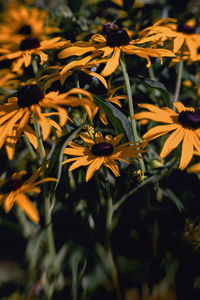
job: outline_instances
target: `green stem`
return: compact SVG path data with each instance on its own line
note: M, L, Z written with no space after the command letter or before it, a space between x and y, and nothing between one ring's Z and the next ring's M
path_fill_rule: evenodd
M34 58L31 63L33 71L35 77L37 77L38 67L37 62Z
M131 190L127 193L121 197L121 198L118 202L117 201L113 207L113 211L114 211L118 210L121 205L125 202L125 200L131 196L143 187L150 183L155 184L159 181L164 177L167 175L169 175L174 167L174 164L176 160L176 157L175 157L167 164L166 165L160 173L152 176L143 181L142 183L135 188ZM169 165L169 169L168 167Z
M106 242L108 258L109 263L111 272L112 280L114 286L116 291L117 299L117 300L121 300L121 294L119 285L118 272L115 263L113 255L112 250L111 244L110 237L112 231L113 211L114 213L113 206L113 201L110 188L110 184L108 180L108 172L106 168L104 168L105 184L106 191L107 195L107 206L106 225Z
M174 97L174 102L176 102L178 100L180 92L181 84L183 69L183 61L181 58L178 65L178 69L177 78L175 90Z
M130 83L127 69L125 59L123 53L121 53L120 62L124 78L127 91L128 100L129 110L130 117L133 117L134 115L133 99L132 94L131 87ZM131 123L133 135L134 141L136 142L140 141L140 138L138 136L137 132L137 128L136 121L135 120L131 118ZM144 174L145 172L145 167L143 159L139 159L139 161L140 169L141 169Z
M78 76L78 72L77 74L76 72L75 77L76 88L80 88L80 84ZM79 96L77 97L82 98L82 95L80 94L77 95Z
M34 114L33 115L34 127L38 143L38 147L40 156L41 163L43 166L45 159L45 154L42 138L39 124Z
M30 142L26 135L24 133L23 138L24 140L31 156L33 160L35 160L37 156L36 155Z
M52 265L55 260L55 256L56 254L55 247L53 233L51 217L50 199L50 195L48 194L46 189L44 189L45 193L45 198L44 196L45 202L45 215L44 213L45 221L45 227L47 228L48 244L48 249L50 256ZM45 153L39 124L36 118L33 113L34 126L38 143L38 146L43 173L43 175L45 170L46 164Z
M106 180L105 184L107 196L107 204L108 204L107 208L106 225L106 230L108 238L109 238L110 234L112 230L112 225L113 209L113 203L110 189L110 185L108 181Z
M150 78L151 80L158 81L156 79L152 65L148 68Z

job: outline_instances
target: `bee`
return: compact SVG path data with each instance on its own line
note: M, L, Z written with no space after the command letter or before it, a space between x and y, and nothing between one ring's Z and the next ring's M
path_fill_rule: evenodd
M115 24L116 20L112 21L114 22L108 22L104 24L103 29L103 34L109 34L111 32L115 31L119 29L119 27Z

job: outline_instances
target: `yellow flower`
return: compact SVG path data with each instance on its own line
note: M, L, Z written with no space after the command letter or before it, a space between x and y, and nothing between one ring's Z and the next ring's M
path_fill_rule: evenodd
M109 77L108 85L108 89L106 97L105 97L107 101L113 103L118 106L121 107L122 107L121 102L119 100L123 99L127 99L127 96L125 95L115 95L115 94L119 89L123 88L123 86L119 86L113 89L111 87L111 81ZM95 116L99 109L100 114L100 118L101 122L105 125L108 125L107 116L106 118L106 114L102 109L97 106L95 111L94 114L95 114Z
M9 48L14 43L19 43L28 37L32 36L38 39L47 39L48 35L54 32L58 32L61 30L54 26L52 18L46 25L46 21L48 17L48 13L43 10L39 10L38 8L34 7L29 8L24 5L18 1L12 1L10 4L6 3L5 9L1 17L0 30L0 44L5 46Z
M0 106L0 128L1 132L0 141L0 148L5 144L8 157L10 160L14 157L15 145L22 132L24 133L36 149L38 147L34 131L28 124L30 121L33 113L41 127L42 135L43 139L46 140L50 134L52 126L61 131L60 126L63 127L69 118L67 111L63 106L70 106L72 107L83 106L92 120L93 114L93 109L97 106L93 103L93 99L90 93L81 89L74 88L67 92L62 94L58 92L50 92L45 95L37 85L33 84L22 87L18 90L17 97L10 97L7 103ZM53 120L48 117L54 115L59 115L59 125ZM42 111L44 109L51 109L55 111L46 113ZM73 94L79 94L83 96L82 98L77 97Z
M138 106L146 109L149 111L143 111L136 114L133 118L137 120L145 119L151 120L162 123L165 123L165 125L156 126L147 131L142 138L149 141L173 131L173 133L166 139L159 157L164 158L182 142L182 149L179 167L180 169L184 169L188 165L192 158L194 153L194 148L200 153L200 114L191 107L186 107L180 102L175 102L174 105L179 113L177 113L168 107L160 108L150 104L139 104Z
M108 76L114 72L117 68L119 64L120 55L122 51L127 54L136 55L147 60L147 67L150 67L151 62L149 57L159 57L162 63L162 57L165 56L174 57L174 53L168 50L161 48L156 49L152 48L138 47L137 44L142 44L144 39L136 40L131 40L127 32L128 31L124 29L120 30L118 26L113 23L109 23L104 24L105 33L106 31L105 37L100 34L94 34L89 42L78 41L72 44L72 46L65 49L61 51L57 56L61 59L66 58L75 55L82 55L91 52L96 52L102 50L98 53L104 58L107 57L106 64L104 68L101 73L102 76ZM154 38L150 36L150 40L154 41Z
M67 145L71 146L64 149L64 154L77 156L63 161L63 165L72 161L73 163L69 168L69 172L81 166L89 166L86 173L86 181L90 180L94 173L103 165L108 168L113 172L115 176L120 176L119 167L116 161L123 161L127 163L130 162L126 159L127 157L140 158L139 154L145 152L144 150L141 150L142 145L130 145L134 142L129 142L122 144L118 145L123 135L124 134L120 134L113 138L112 135L106 135L104 139L103 135L99 132L96 132L94 140L90 138L88 134L80 134L81 139L88 145L86 146L81 146L77 143L71 142Z
M48 56L45 52L49 50L53 50L60 49L64 47L69 46L69 41L61 41L61 38L59 37L47 40L43 40L41 41L37 38L30 36L23 40L22 40L20 44L17 44L17 46L10 50L8 49L0 49L0 53L3 53L0 57L0 61L4 60L9 59L13 60L11 67L11 71L18 72L21 68L23 66L28 67L31 63L32 55L36 55L39 56L40 60L40 64L45 64L43 63L47 61L48 57Z
M37 209L33 203L29 199L26 195L26 193L31 192L36 194L40 193L40 188L37 187L39 184L50 181L58 181L54 178L47 178L36 181L41 172L39 168L32 176L23 182L22 176L26 174L26 171L22 171L14 173L9 180L0 180L1 191L0 196L0 204L4 206L5 212L8 213L11 209L14 203L16 203L27 215L33 222L38 223L40 218Z
M167 38L173 39L173 50L176 54L179 51L184 51L184 47L186 47L186 50L189 51L192 60L195 56L196 58L197 50L198 48L199 50L200 40L200 34L195 33L195 23L193 19L189 20L184 24L183 24L179 22L175 19L162 19L157 21L154 25L143 30L140 34L144 36L145 34L152 35L158 40L164 40L169 39Z
M98 55L95 53L82 59L70 62L70 63L63 67L59 66L54 66L47 69L52 70L56 70L54 73L42 76L41 78L43 81L43 79L47 80L44 85L44 89L46 90L52 83L60 79L61 85L63 85L66 79L72 75L73 75L74 71L83 72L88 75L94 77L95 77L100 81L101 81L103 85L107 88L107 83L105 79L99 74L93 71L92 72L92 68L103 62L105 62L105 59L93 59Z

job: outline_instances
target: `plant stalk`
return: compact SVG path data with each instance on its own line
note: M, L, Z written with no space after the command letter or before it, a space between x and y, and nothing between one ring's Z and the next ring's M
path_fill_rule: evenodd
M181 84L183 69L183 61L181 58L178 65L178 69L177 78L175 90L174 97L174 102L176 102L178 100L180 92Z
M137 129L136 120L132 118L134 115L133 99L132 94L130 82L127 69L125 60L124 55L125 54L121 53L120 60L120 62L124 78L127 91L128 100L130 119L131 117L131 123L132 129L133 134L134 142L139 142L140 140L139 136L138 138ZM145 167L143 159L138 159L139 161L140 168L143 173L145 173Z
M47 190L48 189L44 188L45 198L44 196L45 201L44 205L45 207L45 211L44 215L45 219L45 226L47 229L48 247L48 249L50 256L52 266L55 260L56 253L55 248L53 233L51 215L50 200L50 196L47 192ZM42 139L40 127L38 122L35 116L33 114L34 126L38 143L38 146L40 157L43 173L43 177L46 166L46 164L45 153Z

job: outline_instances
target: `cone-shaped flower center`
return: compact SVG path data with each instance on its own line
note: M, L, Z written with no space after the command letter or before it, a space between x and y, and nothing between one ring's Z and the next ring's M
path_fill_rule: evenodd
M177 30L179 32L181 32L187 34L194 34L195 32L195 28L194 27L183 24L179 24Z
M92 146L91 150L92 154L94 154L96 156L108 156L113 153L114 148L112 144L103 142L96 144L93 146Z
M22 180L18 179L14 180L8 180L1 188L1 193L6 194L12 192L10 191L14 191L20 188L23 184Z
M24 51L25 50L29 50L34 49L40 47L40 42L37 38L31 37L29 37L23 40L22 41L20 45L20 50Z
M178 119L181 124L184 128L195 129L196 129L200 128L200 113L187 110L185 111L183 111L179 114Z
M109 22L104 25L104 29L103 31L106 35L106 44L111 47L118 47L124 45L128 45L130 41L129 35L128 34L126 30L122 29L121 29L116 25L113 23L112 23Z
M18 31L19 34L28 35L30 35L32 32L31 27L28 25L23 25Z
M29 107L33 104L37 104L40 100L42 100L44 96L42 92L38 86L33 84L34 85L28 85L19 89L17 93L18 101L18 105L21 107Z

